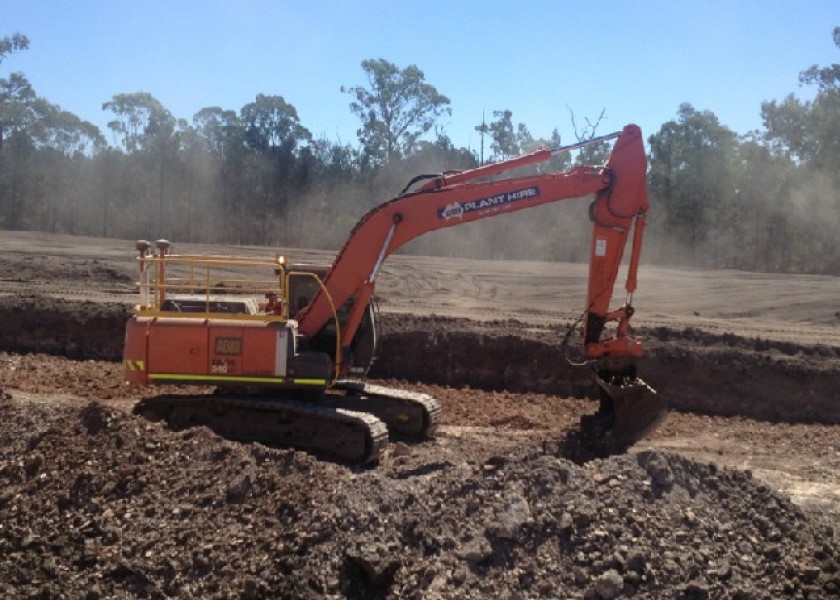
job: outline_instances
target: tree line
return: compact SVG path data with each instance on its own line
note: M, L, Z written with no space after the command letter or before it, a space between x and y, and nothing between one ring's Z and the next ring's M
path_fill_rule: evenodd
M395 194L416 174L469 168L548 146L563 145L557 128L545 138L533 136L524 123L514 123L512 110L497 110L474 127L480 136L480 148L456 147L438 121L451 113L450 100L429 83L417 65L401 68L382 58L362 61L365 83L338 88L349 97L349 109L360 121L355 145L314 137L300 119L295 107L279 95L260 95L237 110L213 106L200 109L189 121L176 117L149 92L118 93L101 106L112 117L105 132L39 96L23 73L10 72L0 79L0 228L131 239L163 237L182 242L225 243L337 249L365 211ZM840 274L840 245L836 244L840 206L840 64L807 67L800 75L800 83L815 91L813 100L801 100L792 95L760 105L763 128L740 136L721 123L713 112L682 103L674 118L649 135L649 185L652 204L646 261L762 271ZM468 257L578 261L586 259L588 230L585 204L563 203L431 234L413 242L407 251ZM595 144L574 157L558 155L548 167L562 170L577 162L596 164L606 158L609 146ZM30 43L23 34L0 39L0 66ZM604 113L579 129L571 112L577 142L596 135ZM834 43L840 48L840 29L833 30Z

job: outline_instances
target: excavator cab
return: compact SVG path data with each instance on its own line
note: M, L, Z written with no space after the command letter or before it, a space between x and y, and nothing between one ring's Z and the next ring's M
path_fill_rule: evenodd
M357 330L348 343L344 345L337 343L343 335L340 324L346 323L353 306L353 298L348 298L340 307L336 307L336 317L329 321L315 334L301 340L307 348L327 354L335 360L337 350L342 354L338 363L342 368L337 376L365 377L375 360L379 351L379 338L377 324L377 304L375 298L371 297L363 312ZM304 263L295 263L289 266L288 291L290 302L290 314L294 315L306 308L320 290L320 283L329 271L327 266ZM301 276L307 274L312 277Z

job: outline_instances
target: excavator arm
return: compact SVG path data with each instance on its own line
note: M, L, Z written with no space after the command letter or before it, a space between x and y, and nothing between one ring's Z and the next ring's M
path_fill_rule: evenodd
M628 125L620 132L564 148L539 150L528 155L462 172L433 176L415 191L407 191L370 211L358 222L324 279L324 287L296 317L302 334L314 338L334 316L333 306L351 304L344 323L340 323L342 352L349 355L352 342L374 292L375 281L385 259L409 241L425 233L569 199L595 195L589 211L593 227L590 251L587 301L583 317L584 350L588 363L593 364L601 398L599 412L589 423L589 443L603 439L607 453L623 450L652 429L665 415L665 405L656 392L636 376L636 361L643 353L641 342L629 335L629 323L633 314L632 297L635 289L648 205L645 156L642 133L636 125ZM557 153L615 138L609 161L602 167L581 166L567 171L506 178L504 174L523 166L546 162ZM627 242L631 239L625 305L610 310L614 287ZM614 334L606 335L608 323L616 323Z
M646 184L646 162L641 131L633 124L622 131L590 142L617 137L610 159L605 167L578 167L570 171L492 180L484 180L523 166L545 162L559 152L574 148L543 149L528 155L454 174L437 176L416 191L407 192L371 210L355 227L324 279L324 289L297 316L301 333L314 337L333 317L332 305L341 306L350 298L352 307L341 328L344 347L349 347L373 291L377 275L385 259L404 244L425 233L564 200L596 194L590 211L593 227L585 331L585 344L588 356L594 357L619 353L641 355L640 347L626 335L616 339L600 340L606 322L617 320L625 324L633 309L610 312L609 305L628 235L635 231L626 286L629 296L635 291L637 270L648 203Z

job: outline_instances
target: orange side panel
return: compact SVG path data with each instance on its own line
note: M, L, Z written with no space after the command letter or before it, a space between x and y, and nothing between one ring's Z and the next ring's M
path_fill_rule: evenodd
M277 365L278 329L277 324L245 325L233 324L229 321L221 324L203 320L165 319L138 319L134 317L127 322L124 352L124 361L126 377L129 382L142 385L153 383L148 374L158 375L267 376L285 375L285 352L282 357L283 365Z
M275 355L276 351L278 331L276 326L268 326L261 328L249 328L244 330L245 341L242 360L242 371L244 375L271 376L276 374Z
M192 324L185 322L164 322L158 321L150 324L148 335L148 342L150 350L147 363L147 372L154 373L205 374L208 369L207 336L207 329L202 322Z
M258 327L226 326L211 325L208 330L209 372L214 374L268 376L275 376L275 353L277 334L277 328L272 326Z
M123 354L123 361L125 372L126 380L131 383L141 385L148 384L146 366L147 366L146 343L147 326L146 322L140 322L135 318L130 318L126 325L126 331Z

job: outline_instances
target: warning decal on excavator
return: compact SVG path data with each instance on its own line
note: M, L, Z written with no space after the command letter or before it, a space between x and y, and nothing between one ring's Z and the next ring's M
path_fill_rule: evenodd
M600 257L606 256L607 246L607 238L596 238L595 245L595 256Z
M533 186L497 195L463 202L454 202L443 207L439 207L437 211L438 218L446 220L454 218L462 218L467 215L474 212L490 209L500 210L502 206L525 199L535 198L540 195L538 186Z

